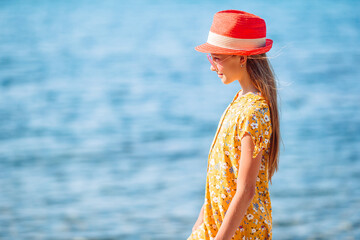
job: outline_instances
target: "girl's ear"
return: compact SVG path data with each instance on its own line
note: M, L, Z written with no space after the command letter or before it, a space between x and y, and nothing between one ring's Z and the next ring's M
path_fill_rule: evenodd
M240 58L240 64L245 64L247 60L247 56L245 56L241 55Z
M245 64L247 60L247 56L239 55L238 54L239 58L239 63L244 65Z

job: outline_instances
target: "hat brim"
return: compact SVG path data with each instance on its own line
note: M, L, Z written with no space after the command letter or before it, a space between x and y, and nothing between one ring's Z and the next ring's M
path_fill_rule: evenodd
M266 44L264 47L252 49L253 50L236 50L215 46L208 43L205 43L201 45L195 47L195 50L200 52L207 53L222 54L241 55L252 55L261 54L267 52L272 48L273 40L269 39L266 39Z

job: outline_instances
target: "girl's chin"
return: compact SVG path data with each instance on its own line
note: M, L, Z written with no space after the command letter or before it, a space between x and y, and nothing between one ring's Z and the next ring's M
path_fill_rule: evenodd
M229 81L229 79L227 79L224 77L220 77L221 81L225 84L228 84L232 82L233 81Z
M228 84L231 82L223 75L225 74L218 74L218 76L222 81L224 84Z

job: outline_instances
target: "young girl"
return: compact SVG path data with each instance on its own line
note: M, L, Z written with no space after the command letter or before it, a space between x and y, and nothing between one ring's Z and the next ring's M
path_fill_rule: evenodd
M257 16L243 11L233 10L216 12L206 43L196 47L197 51L208 53L208 57L211 64L211 70L216 72L224 84L229 84L235 81L240 83L241 89L235 96L221 117L216 134L209 152L206 183L205 200L188 240L203 239L227 240L248 239L272 239L272 212L268 182L278 168L279 141L280 137L276 85L274 73L265 53L271 49L273 41L266 38L266 28L265 21Z

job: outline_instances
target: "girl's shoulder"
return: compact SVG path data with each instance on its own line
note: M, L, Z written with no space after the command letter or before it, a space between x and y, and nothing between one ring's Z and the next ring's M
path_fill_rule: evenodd
M259 95L253 94L249 94L249 96L247 96L240 101L237 107L238 110L237 119L238 122L241 122L246 119L250 118L254 116L265 116L263 115L269 114L270 110L269 106L265 98Z
M265 98L261 96L260 96L256 98L255 98L253 102L252 107L256 109L269 109L269 106Z
M247 112L251 110L255 110L261 108L259 109L269 108L269 106L265 98L259 94L253 93L249 93L245 95L240 97L241 98L237 99L236 104L239 109L243 110L243 112Z

